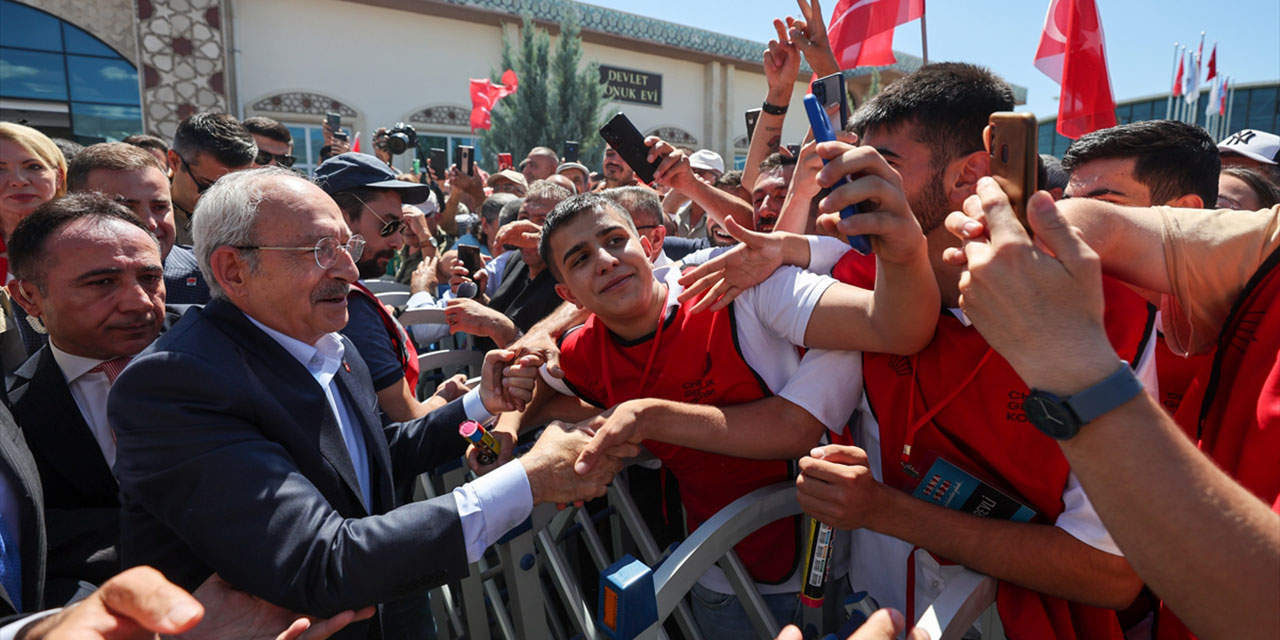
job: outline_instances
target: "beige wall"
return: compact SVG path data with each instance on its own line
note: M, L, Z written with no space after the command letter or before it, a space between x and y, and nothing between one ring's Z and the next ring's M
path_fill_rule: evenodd
M425 107L447 105L470 109L468 79L486 77L501 64L501 30L494 26L331 0L234 0L237 94L242 115L247 106L266 96L291 91L310 91L332 97L354 108L359 114L352 126L368 135L373 128L390 125ZM662 127L678 127L696 137L701 147L713 148L732 163L734 139L746 134L742 112L760 105L766 89L762 72L720 63L687 61L593 43L583 43L583 58L605 64L663 75L663 103L661 107L623 103L609 104L627 114L643 132ZM807 128L797 97L796 107L784 130L784 139L797 141ZM466 135L467 129L425 124L418 130ZM797 84L797 95L803 95L803 82ZM319 116L297 120L319 122Z

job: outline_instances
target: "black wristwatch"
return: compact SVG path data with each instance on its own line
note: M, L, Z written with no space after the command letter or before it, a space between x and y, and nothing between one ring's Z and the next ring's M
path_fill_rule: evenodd
M764 113L772 115L783 115L787 113L788 109L788 105L780 106L771 104L767 101L763 101L761 109Z
M1075 436L1084 425L1124 404L1143 391L1143 386L1127 362L1123 362L1119 370L1096 384L1069 397L1060 397L1048 392L1032 389L1022 405L1028 420L1043 433L1055 439L1064 440Z

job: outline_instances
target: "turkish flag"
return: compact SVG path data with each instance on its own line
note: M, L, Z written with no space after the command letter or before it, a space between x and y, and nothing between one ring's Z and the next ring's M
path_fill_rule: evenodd
M1208 63L1208 73L1206 79L1206 81L1212 80L1216 75L1216 43L1215 41Z
M895 27L919 18L925 13L924 0L839 0L834 9L828 29L830 43L841 69L852 69L862 66L878 66L894 64L896 60L892 50L893 31Z
M486 79L470 79L470 91L473 107L470 117L470 126L472 130L487 129L491 128L491 111L501 98L516 92L518 85L518 80L513 70L506 70L501 78L503 85L498 85Z
M1178 67L1172 91L1174 96L1179 96L1183 95L1183 91L1184 65L1185 59L1183 56L1179 55Z
M1102 27L1094 0L1052 0L1046 18L1045 24L1035 59L1035 66L1061 85L1057 132L1073 140L1094 130L1116 126L1115 105L1107 69Z

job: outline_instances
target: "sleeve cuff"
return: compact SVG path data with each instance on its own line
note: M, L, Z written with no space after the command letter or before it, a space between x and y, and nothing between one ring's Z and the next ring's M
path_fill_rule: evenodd
M480 389L477 387L469 391L463 398L463 404L465 413L468 419L483 423L493 417L493 414L488 411L483 402L480 396Z
M34 613L11 622L0 628L0 640L13 640L25 627L34 623L44 618L59 612L63 609L60 607Z
M838 239L825 236L808 236L810 256L808 271L829 276L836 264L851 248L848 244Z
M411 295L406 304L406 309L409 310L427 307L435 307L435 299L429 291L421 291Z
M465 540L468 563L474 563L482 556L485 550L513 528L526 520L531 513L533 507L531 489L524 467L519 461L513 460L453 491Z

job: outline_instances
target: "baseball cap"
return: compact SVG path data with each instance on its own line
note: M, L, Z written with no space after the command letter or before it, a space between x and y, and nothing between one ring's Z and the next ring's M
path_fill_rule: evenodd
M570 170L574 169L582 171L586 175L590 176L590 170L583 164L576 162L564 162L558 166L555 172L557 174L561 174L566 170Z
M724 162L721 156L716 152L706 149L701 149L689 156L689 160L691 168L699 170L707 170L715 172L718 174L723 174L725 170Z
M1218 146L1219 151L1234 153L1271 165L1280 164L1280 136L1268 132L1250 129L1246 129L1235 133L1223 140Z
M401 193L402 201L414 203L426 201L431 193L429 186L397 179L397 173L389 166L374 156L355 152L348 152L333 157L320 164L315 171L315 183L330 195L340 192L362 187L393 189Z
M517 184L527 189L528 185L527 181L522 173L510 169L506 169L490 175L485 185L491 187L497 182L504 179Z

